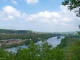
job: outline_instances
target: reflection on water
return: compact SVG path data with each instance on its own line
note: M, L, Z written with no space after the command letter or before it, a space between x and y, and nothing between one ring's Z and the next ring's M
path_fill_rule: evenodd
M57 40L57 37L54 37L50 38L46 41L53 46L54 47L55 47L60 44L60 43L62 39L63 38L65 37L58 38Z
M62 37L58 39L57 40L57 36L55 37L50 38L46 41L53 46L54 47L55 47L59 44L60 44L62 38L65 38L63 37ZM27 45L21 45L23 46L14 47L6 49L6 50L14 52L16 52L19 47L22 48L27 48L29 46ZM36 43L41 43L41 41L40 41Z

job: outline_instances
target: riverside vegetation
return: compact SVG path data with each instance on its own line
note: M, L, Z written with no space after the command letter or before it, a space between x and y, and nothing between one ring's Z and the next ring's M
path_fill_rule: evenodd
M48 44L46 41L46 40L42 40L42 44L38 45L40 44L35 44L35 39L33 40L28 41L30 42L28 48L19 48L16 53L10 52L7 51L1 48L0 51L0 60L80 60L80 35L70 35L68 36L67 36L63 39L62 40L60 44L56 47L52 47L52 45ZM47 39L47 38L52 36L54 35L47 36L49 35L42 34L39 36L44 37L43 36ZM32 34L31 36L30 34L30 36L28 34L28 38L29 37L31 38L32 36L33 35L33 36L34 37L38 36L39 38L38 34L36 35L35 35ZM21 36L20 37L21 39Z
M0 49L0 60L80 60L80 40L75 40L77 41L72 42L74 41L70 40L72 41L67 41L72 38L68 37L65 37L62 41L64 42L61 42L61 44L54 48L55 47L53 47L45 41L43 41L41 45L37 44L33 44L35 43L32 41L30 43L28 47L29 48L19 48L16 53L5 51L4 49ZM80 39L80 37L78 38ZM71 45L70 43L71 42Z
M32 39L33 42L37 42L41 40L45 40L51 37L58 36L60 36L60 34L44 33L36 32L35 32L27 30L10 30L0 29L0 48L6 48L15 47L21 45L25 45L23 44L28 45ZM9 33L9 31L10 31L10 32Z
M3 50L5 49L0 49L0 60L80 60L80 35L71 35L72 36L67 36L63 39L62 40L60 44L56 47L54 48L45 41L43 41L43 43L41 45L37 44L35 46L34 42L31 41L28 47L29 48L21 48L23 49L19 48L17 51L17 53L14 53ZM62 3L62 5L66 6L67 4L70 11L71 10L78 8L78 10L76 12L76 16L80 17L80 0L64 0ZM80 32L78 33L80 34ZM2 34L4 34L3 32Z

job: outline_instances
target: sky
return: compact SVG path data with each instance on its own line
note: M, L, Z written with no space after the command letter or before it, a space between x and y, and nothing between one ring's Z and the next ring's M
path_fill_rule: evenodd
M66 32L75 31L79 31L78 25L80 24L80 17L76 17L76 13L75 15L74 11L69 11L67 7L67 6L60 5L62 4L60 3L64 0L0 0L0 29L8 29L23 30L30 30L40 32Z

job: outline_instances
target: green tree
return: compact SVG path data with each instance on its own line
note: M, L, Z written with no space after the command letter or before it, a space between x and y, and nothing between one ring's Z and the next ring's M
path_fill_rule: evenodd
M79 40L77 41L73 44L71 49L72 49L71 51L72 55L76 58L73 60L80 60L80 41Z
M52 52L51 52L53 48L50 44L49 45L47 41L42 41L42 44L40 46L40 52L39 56L40 54L39 58L42 60L54 60L52 54Z
M71 11L72 10L76 9L75 13L76 11L76 16L80 17L80 0L64 0L63 2L62 0L62 5L66 6L67 5L69 10Z
M63 60L64 54L62 50L58 48L54 48L49 44L47 43L49 42L43 41L42 44L34 44L31 40L30 44L26 50L26 48L22 48L18 49L18 50L15 56L15 60Z
M40 52L40 45L36 44L32 41L31 40L29 47L28 45L28 49L30 54L30 60L39 60L39 56L38 56Z
M24 48L21 49L20 47L15 55L15 60L30 60L30 51L28 49Z
M6 58L9 58L9 53L3 49L0 49L0 60L9 60Z
M73 44L69 46L65 53L65 60L80 60L80 41L79 40L73 43Z
M54 58L54 60L64 60L65 58L64 59L65 54L64 56L64 51L61 49L57 47L52 50L52 54Z
M15 53L11 52L6 51L8 52L6 53L8 54L6 60L15 60Z

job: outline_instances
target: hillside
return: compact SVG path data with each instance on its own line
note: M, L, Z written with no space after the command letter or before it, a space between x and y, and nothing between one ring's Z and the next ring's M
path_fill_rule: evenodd
M0 34L32 34L34 32L30 30L14 30L4 29L0 29Z
M74 43L79 40L80 40L80 35L70 35L72 36L67 36L63 39L62 40L60 44L58 46L59 48L63 48L68 46Z

